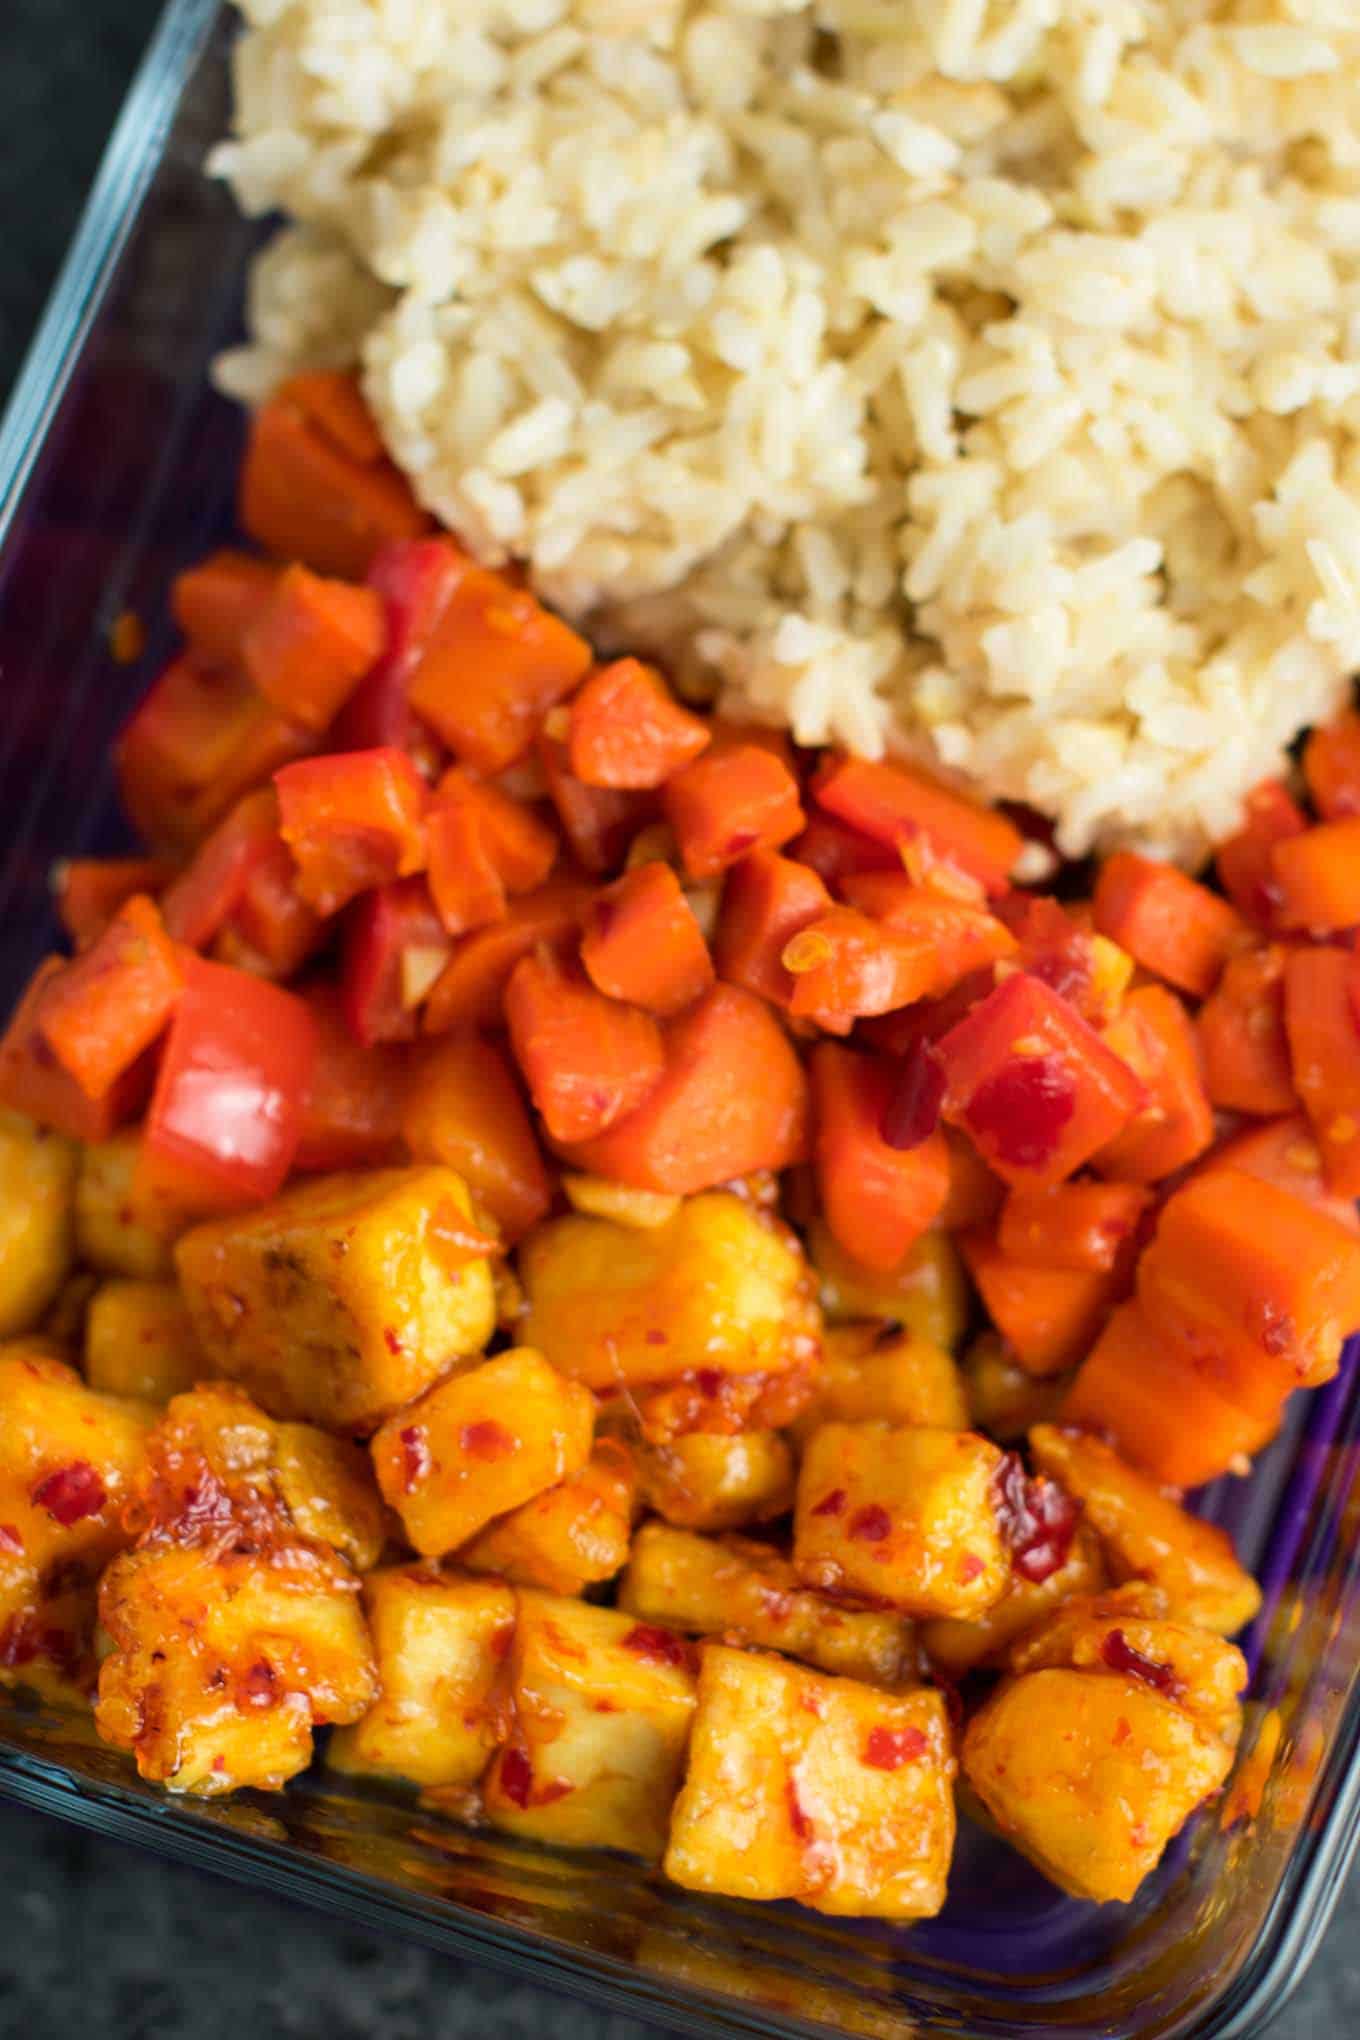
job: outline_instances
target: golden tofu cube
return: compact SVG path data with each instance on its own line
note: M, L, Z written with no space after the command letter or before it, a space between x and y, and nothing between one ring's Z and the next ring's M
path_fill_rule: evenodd
M1097 1593L1106 1585L1106 1574L1100 1541L1087 1523L1079 1523L1065 1561L1042 1582L1034 1582L1015 1571L1009 1588L993 1606L971 1619L939 1618L922 1626L920 1638L926 1654L939 1671L955 1681L974 1669L1005 1664L1011 1645L1041 1623L1072 1595Z
M652 1521L639 1529L619 1591L619 1605L644 1619L702 1635L727 1635L798 1659L826 1671L877 1685L898 1686L915 1676L917 1659L912 1625L893 1611L845 1609L801 1585L791 1563L768 1545L739 1537L709 1538Z
M60 1700L86 1697L94 1685L93 1639L97 1582L104 1567L131 1540L123 1516L144 1463L147 1437L156 1412L148 1406L95 1393L68 1367L40 1344L24 1342L0 1348L0 1685L25 1684Z
M795 1460L784 1436L772 1430L748 1430L729 1434L690 1432L675 1438L668 1444L640 1448L638 1458L641 1491L646 1505L672 1523L693 1529L724 1530L772 1519L789 1511L795 1493Z
M1070 1376L1052 1376L1038 1380L1017 1364L997 1334L987 1331L974 1340L962 1358L961 1368L972 1426L1006 1444L1023 1438L1032 1425L1049 1420L1064 1399Z
M62 1288L73 1262L73 1205L79 1153L75 1145L19 1115L0 1111L0 1340L33 1331Z
M445 1575L432 1568L410 1565L374 1571L364 1582L363 1600L376 1655L381 1694L359 1721L334 1733L328 1748L328 1762L341 1772L396 1776L426 1788L474 1785L507 1730L507 1709L501 1694L515 1622L515 1594L502 1582Z
M669 1222L648 1229L576 1213L538 1226L520 1246L519 1271L529 1304L521 1335L563 1372L599 1391L664 1381L695 1370L740 1375L778 1373L814 1359L820 1328L810 1273L794 1235L776 1219L730 1192L711 1192L686 1199Z
M270 1413L342 1431L367 1431L422 1393L456 1360L481 1351L495 1324L494 1286L487 1258L468 1258L463 1240L473 1207L462 1178L440 1166L336 1174L304 1184L259 1209L196 1227L181 1240L175 1259L200 1344L219 1372L242 1382Z
M679 1779L694 1703L693 1648L675 1632L639 1622L629 1613L523 1590L511 1658L512 1733L493 1761L482 1790L487 1816L496 1826L548 1842L619 1849L651 1859L660 1856Z
M82 1147L75 1190L75 1232L79 1258L100 1273L151 1280L168 1278L174 1275L173 1244L187 1224L183 1214L135 1180L141 1144L140 1128L126 1128L105 1141Z
M379 1488L400 1516L409 1542L424 1555L437 1557L462 1547L488 1524L580 1470L590 1457L595 1405L588 1390L557 1373L538 1351L518 1347L454 1375L382 1426L370 1445Z
M1226 1532L1194 1517L1097 1437L1044 1424L1030 1433L1030 1443L1036 1465L1083 1503L1088 1520L1102 1539L1115 1581L1145 1578L1164 1592L1173 1615L1224 1635L1232 1635L1254 1617L1262 1602L1259 1587L1238 1561Z
M809 1439L799 1474L794 1539L794 1564L801 1581L813 1588L887 1604L923 1619L943 1615L973 1616L998 1601L1011 1582L1011 1563L996 1505L996 1484L1004 1455L976 1432L827 1423Z
M89 1301L84 1328L85 1375L90 1386L102 1392L131 1396L162 1405L213 1373L200 1350L183 1297L175 1283L119 1277L102 1283Z
M802 1443L820 1424L831 1421L877 1421L897 1425L923 1425L951 1429L967 1429L970 1418L959 1370L950 1353L900 1325L881 1319L826 1326L823 1338L823 1357L811 1405L793 1425L794 1435Z
M687 1773L673 1816L664 1872L686 1888L750 1899L795 1899L824 1913L907 1920L933 1916L943 1905L955 1833L953 1742L944 1697L924 1688L902 1695L808 1670L776 1657L712 1645L704 1647Z
M899 1267L885 1274L864 1267L846 1255L822 1219L816 1218L807 1229L808 1254L818 1280L821 1305L828 1321L876 1319L897 1323L932 1345L953 1351L962 1337L971 1313L968 1281L951 1236L942 1230L924 1233L914 1244Z
M637 1471L633 1455L621 1439L598 1438L583 1469L493 1521L458 1553L458 1563L473 1571L498 1574L512 1582L564 1596L579 1595L589 1586L614 1578L626 1563L637 1494Z
M155 1539L115 1559L101 1585L98 1614L112 1647L100 1670L96 1725L103 1740L133 1754L140 1774L176 1792L215 1796L244 1787L278 1789L311 1761L313 1727L356 1721L377 1695L376 1667L359 1603L359 1582L340 1558L314 1544L244 1550Z

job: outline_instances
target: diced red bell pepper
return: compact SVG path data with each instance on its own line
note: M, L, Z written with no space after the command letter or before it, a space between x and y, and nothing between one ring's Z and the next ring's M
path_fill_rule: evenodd
M427 641L471 562L450 537L442 536L398 541L380 549L367 574L367 586L380 597L384 608L384 647L382 654L348 699L338 717L332 735L335 749L363 750L392 745L407 752L425 777L433 776L443 751L432 731L415 714L408 701L409 684Z
M1008 1258L990 1230L975 1230L958 1235L958 1246L990 1320L1021 1367L1037 1379L1064 1372L1083 1358L1096 1339L1119 1292L1119 1276L1110 1272L1038 1266Z
M697 881L714 877L754 850L778 848L801 830L804 820L796 777L772 750L754 742L715 742L708 751L674 775L662 790L663 809L675 832L686 873Z
M1353 1196L1335 1194L1326 1185L1322 1152L1306 1119L1298 1113L1249 1128L1227 1139L1205 1156L1199 1173L1226 1166L1257 1177L1293 1194L1353 1232L1360 1235L1360 1210Z
M550 1139L564 1143L591 1140L638 1108L660 1079L665 1055L660 1032L651 1015L605 997L545 947L519 961L505 989L505 1016L513 1052Z
M291 396L282 390L255 413L239 484L239 514L243 530L267 551L284 560L302 562L320 574L361 579L384 543L419 537L431 522L415 501L407 481L390 462L369 453L372 441L356 456L354 430L339 428L334 405L320 411L308 394L300 404L296 385Z
M531 809L496 786L474 779L461 768L454 768L441 779L426 819L430 889L449 933L457 935L503 917L508 896L534 889L547 879L558 852L558 837Z
M95 944L49 980L37 1010L38 1029L59 1063L91 1098L101 1098L163 1033L182 994L184 975L178 951L166 933L156 906L142 894L127 901Z
M590 875L599 876L618 868L630 843L656 813L655 802L649 794L588 786L569 771L566 744L540 731L535 752L566 839L579 866Z
M1303 772L1309 795L1320 815L1327 821L1337 821L1360 815L1360 715L1349 709L1331 722L1314 729L1309 736L1303 751Z
M1254 789L1246 799L1242 827L1219 846L1215 861L1217 875L1227 897L1245 918L1268 934L1278 930L1279 895L1273 868L1273 854L1276 844L1303 831L1309 826L1305 816L1280 780L1267 780Z
M1208 1148L1214 1137L1213 1111L1205 1089L1194 1025L1180 1000L1162 985L1143 985L1128 994L1118 1017L1104 1032L1104 1042L1143 1081L1145 1102L1115 1139L1099 1150L1092 1162L1100 1174L1119 1181L1145 1183L1158 1182L1193 1161Z
M685 1196L760 1171L778 1171L806 1158L808 1136L807 1081L796 1052L766 1003L737 987L720 984L664 1028L666 1063L661 1079L643 1105L600 1136L565 1150L573 1167L645 1189Z
M938 1127L909 1148L893 1146L884 1138L885 1119L892 1095L894 1073L885 1062L828 1042L815 1047L808 1061L814 1123L814 1159L820 1201L827 1223L840 1246L865 1266L885 1272L898 1268L915 1241L938 1220L950 1188L950 1161L943 1133Z
M1032 976L1015 972L934 1045L945 1076L944 1117L964 1130L996 1173L1011 1184L1047 1185L1067 1178L1120 1131L1145 1102L1143 1083L1064 999Z
M378 888L356 900L346 916L343 933L342 1000L347 1023L357 1040L366 1045L414 1039L419 1027L419 1010L449 960L453 948L422 877L415 877Z
M795 980L789 1008L796 1017L815 1019L826 1031L847 1032L855 1018L891 1012L925 997L938 988L935 952L927 939L905 934L850 907L836 906L793 936L785 947L780 960Z
M1251 941L1248 926L1233 906L1170 865L1127 852L1118 852L1104 862L1092 897L1095 926L1136 960L1145 970L1199 999L1212 992L1229 957Z
M1360 981L1360 959L1336 947L1322 947L1291 950L1285 961L1285 1020L1294 1085L1322 1153L1324 1172L1329 1190L1352 1197L1360 1196L1360 1021L1356 996Z
M857 1036L875 1049L894 1057L907 1057L937 1041L960 1023L997 985L995 969L987 968L959 981L949 992L893 1013L864 1020L858 1025Z
M248 632L268 606L281 570L275 564L238 551L220 550L178 575L171 586L171 612L195 657L210 666L240 668Z
M1360 814L1345 819L1324 823L1276 842L1271 857L1272 874L1278 898L1278 924L1282 929L1307 930L1319 935L1331 934L1360 924Z
M1284 1017L1284 951L1276 946L1266 946L1230 959L1217 989L1203 1005L1196 1021L1206 1091L1212 1104L1221 1109L1268 1117L1290 1113L1296 1104Z
M144 1194L165 1197L183 1212L207 1216L266 1201L281 1189L294 1163L304 1123L316 1051L316 1025L304 1001L282 988L185 951L185 984L163 1048L134 1181Z
M981 806L915 767L844 757L829 757L814 777L813 792L819 806L834 817L874 839L898 849L924 841L935 858L973 876L992 894L1005 893L1024 841L1018 829L999 811Z
M1113 1182L1072 1181L1041 1190L1015 1189L1006 1197L997 1231L997 1246L1008 1259L1030 1266L1107 1273L1131 1266L1141 1227L1152 1203L1152 1193L1142 1185Z
M246 671L261 694L289 718L316 732L324 731L384 650L385 614L381 597L368 587L318 576L299 563L285 568L264 607L246 631L242 649Z
M405 754L391 746L372 751L333 754L287 767L275 775L282 835L298 866L298 891L320 914L331 915L363 891L421 872L425 864L424 815L428 796L425 784Z
M839 886L843 902L882 923L887 928L929 947L935 959L935 979L929 995L940 996L964 977L1017 954L1017 940L1002 921L978 903L942 890L934 883L916 884L903 873L873 872L847 876Z
M160 895L174 881L177 867L168 860L149 858L92 858L60 860L53 869L52 882L58 916L77 950L87 950L109 924L122 905L135 894Z
M242 896L251 871L266 854L271 843L278 842L278 802L273 787L268 785L244 796L202 841L188 865L166 890L160 904L165 927L174 940L198 950L207 948L233 913Z
M710 726L676 702L657 670L633 658L624 658L594 670L571 704L567 759L572 773L588 786L636 790L655 789L710 746Z
M301 897L295 861L277 832L246 876L241 895L212 948L217 959L260 976L278 980L290 979L326 940L327 925L323 917Z
M459 939L443 971L431 989L424 1013L424 1032L435 1035L453 1028L495 1028L503 1023L503 998L510 976L521 959L543 944L553 948L575 937L593 893L581 881L557 878L512 902L504 919Z
M495 573L470 565L458 580L415 661L407 695L413 709L428 722L459 759L491 775L501 770L529 749L544 714L583 680L592 660L589 644L526 592Z
M586 915L580 957L589 978L600 992L665 1018L678 1013L709 989L715 977L713 964L699 924L673 870L662 862L639 865L596 896Z
M499 1047L474 1033L454 1032L423 1045L416 1053L410 1073L402 1122L405 1140L414 1159L445 1163L461 1175L478 1203L493 1217L508 1244L513 1244L546 1214L552 1202L552 1181L508 1059Z
M896 847L876 840L826 815L815 812L810 815L802 832L788 846L788 857L817 873L827 886L837 886L844 879L854 874L883 871L902 873L902 860Z
M310 1013L316 1030L315 1054L305 1098L299 1142L293 1165L296 1170L326 1172L387 1165L403 1159L402 1121L406 1073L405 1051L390 1045L363 1046L348 1028L339 988L321 982L298 993Z
M0 1102L46 1128L76 1140L94 1143L105 1140L120 1126L137 1115L150 1089L151 1059L145 1056L98 1098L91 1098L57 1061L37 1024L47 991L68 967L66 960L53 955L40 964L18 1004L0 1046Z
M718 976L787 1009L793 996L795 980L782 963L783 950L792 938L832 909L833 901L817 872L795 859L769 850L753 850L726 874L714 944L714 959Z

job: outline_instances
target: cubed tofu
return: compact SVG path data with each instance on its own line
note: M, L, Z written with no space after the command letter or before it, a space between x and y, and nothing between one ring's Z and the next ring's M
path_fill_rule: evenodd
M997 1447L974 1432L866 1424L826 1424L809 1438L799 1475L794 1538L794 1564L801 1581L817 1589L891 1605L919 1618L977 1615L998 1601L1011 1583L1011 1562L996 1504L996 1485L1004 1457Z
M261 1549L224 1549L221 1541L178 1543L161 1538L117 1557L100 1588L99 1616L112 1649L101 1665L96 1723L101 1739L134 1755L139 1774L176 1792L215 1796L244 1787L278 1789L311 1761L313 1727L356 1721L370 1708L377 1694L377 1670L359 1602L359 1581L339 1557L316 1544L285 1543Z
M1073 1594L1097 1593L1107 1584L1101 1542L1087 1523L1078 1524L1066 1560L1041 1582L1028 1581L1017 1570L1007 1591L993 1606L972 1619L940 1618L923 1625L919 1640L933 1665L948 1678L957 1680L973 1669L1005 1664L1011 1645L1048 1617Z
M595 1405L588 1390L558 1373L538 1351L518 1347L456 1374L383 1425L372 1440L373 1461L382 1494L401 1518L408 1539L417 1551L434 1558L462 1547L494 1520L583 1469L591 1453Z
M686 1888L750 1899L794 1899L825 1913L907 1920L933 1916L943 1905L955 1833L953 1782L956 1767L945 1699L924 1688L900 1695L809 1670L776 1657L711 1645L704 1648L687 1772L673 1815L665 1874Z
M627 1561L638 1487L635 1457L624 1442L614 1437L598 1438L584 1468L494 1521L458 1553L458 1562L472 1571L498 1574L509 1581L564 1596L579 1595L589 1586L614 1578Z
M74 1246L73 1208L79 1154L74 1144L12 1112L0 1112L0 1340L33 1331L54 1301L72 1267Z
M81 1148L75 1191L75 1233L79 1258L100 1273L152 1280L172 1277L174 1272L173 1244L185 1227L186 1219L163 1199L156 1197L135 1179L141 1143L140 1128L127 1128L102 1141Z
M971 1313L968 1283L952 1235L942 1230L926 1232L915 1242L898 1269L882 1274L853 1261L843 1250L820 1217L807 1228L808 1255L817 1276L821 1306L829 1321L876 1319L898 1323L921 1339L951 1352L959 1345Z
M824 1421L880 1421L895 1425L923 1425L954 1429L968 1428L969 1412L958 1367L949 1352L898 1324L880 1319L827 1326L823 1338L823 1360L810 1407L796 1420L795 1435L802 1442Z
M1014 1361L997 1335L988 1331L974 1340L963 1357L961 1367L972 1426L1007 1444L1023 1437L1030 1427L1051 1417L1063 1401L1071 1376L1036 1380Z
M1230 1538L1222 1529L1195 1518L1100 1439L1083 1433L1042 1424L1031 1431L1030 1441L1035 1463L1083 1503L1088 1520L1102 1539L1114 1580L1147 1579L1163 1590L1173 1615L1224 1635L1232 1635L1255 1616L1261 1604L1260 1588L1237 1560Z
M98 1390L163 1404L213 1373L200 1350L182 1295L175 1283L118 1277L101 1284L90 1300L84 1324L85 1375L90 1386Z
M515 1594L503 1582L446 1575L433 1568L411 1565L388 1568L370 1574L364 1583L363 1600L376 1655L381 1692L362 1719L332 1736L327 1753L329 1765L344 1772L394 1776L426 1788L472 1786L481 1775L490 1755L508 1731L507 1662L515 1624Z
M795 1460L788 1443L776 1430L748 1430L729 1434L690 1432L664 1445L640 1447L637 1460L644 1503L669 1522L692 1529L721 1530L769 1520L789 1511L795 1492Z
M674 1631L639 1622L630 1613L522 1590L511 1658L512 1734L493 1761L482 1789L487 1817L498 1827L553 1843L620 1849L653 1860L662 1853L694 1706L693 1648Z
M619 1591L619 1606L646 1620L708 1637L725 1635L793 1657L828 1672L882 1686L899 1686L915 1675L917 1663L913 1625L892 1611L845 1609L800 1584L791 1563L769 1545L738 1537L712 1538L653 1522L639 1529Z
M439 1165L335 1175L312 1181L255 1210L196 1227L181 1240L175 1260L199 1341L219 1372L242 1382L270 1413L341 1431L368 1432L430 1386L454 1361L482 1350L495 1325L494 1284L488 1259L468 1256L463 1240L473 1213L468 1192L459 1176Z
M767 1212L729 1192L709 1192L686 1199L668 1223L648 1229L576 1214L542 1224L521 1244L518 1266L529 1305L521 1334L563 1372L599 1390L667 1381L695 1369L727 1374L771 1374L806 1364L815 1356L820 1328L809 1269L794 1235Z
M94 1682L93 1642L97 1580L105 1565L131 1540L122 1518L144 1464L146 1441L156 1413L148 1406L92 1392L73 1370L35 1341L0 1348L0 1684L24 1684L63 1701L88 1697Z

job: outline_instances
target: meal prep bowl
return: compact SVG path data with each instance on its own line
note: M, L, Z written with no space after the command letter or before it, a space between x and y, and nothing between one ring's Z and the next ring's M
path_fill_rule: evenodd
M611 1854L562 1854L438 1822L405 1794L330 1776L321 1764L282 1795L208 1804L171 1800L96 1741L90 1721L0 1699L0 1789L23 1802L194 1864L695 2033L1016 2036L1240 2035L1256 2031L1276 2011L1317 1945L1360 1836L1360 1341L1351 1342L1340 1377L1300 1409L1248 1481L1222 1481L1202 1499L1264 1583L1265 1608L1245 1640L1254 1678L1237 1778L1176 1844L1130 1906L1066 1900L1016 1854L964 1821L945 1913L913 1929L829 1920L795 1908L701 1901ZM227 125L230 14L217 0L172 0L123 113L77 239L0 433L0 663L6 708L0 732L0 987L7 1005L55 936L47 879L53 859L119 847L110 747L117 728L169 649L164 597L171 573L229 533L243 421L209 386L210 360L239 334L245 267L261 235L201 173L205 152ZM113 622L129 609L148 625L145 657L120 666L109 649Z

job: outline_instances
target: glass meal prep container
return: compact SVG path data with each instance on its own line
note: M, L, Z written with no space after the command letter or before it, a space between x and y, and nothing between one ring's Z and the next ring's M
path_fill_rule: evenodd
M1336 1381L1301 1407L1247 1482L1222 1481L1203 1498L1264 1584L1264 1610L1244 1641L1254 1674L1240 1765L1222 1800L1193 1822L1131 1904L1100 1907L1064 1898L1010 1849L963 1823L945 1913L912 1929L693 1897L619 1855L553 1851L440 1823L405 1793L313 1770L280 1796L173 1802L96 1741L91 1722L0 1695L0 1790L30 1805L305 1902L698 2034L915 2036L1229 2036L1256 2032L1281 2004L1318 1943L1360 1835L1360 1339ZM203 157L228 121L229 10L217 0L171 0L115 133L89 208L0 434L0 816L0 993L6 1008L55 933L47 880L53 859L119 847L109 748L119 724L168 651L164 596L171 574L229 533L243 420L209 385L211 357L238 336L246 264L261 235L202 174ZM113 662L110 627L126 609L147 621L150 642L135 667Z

